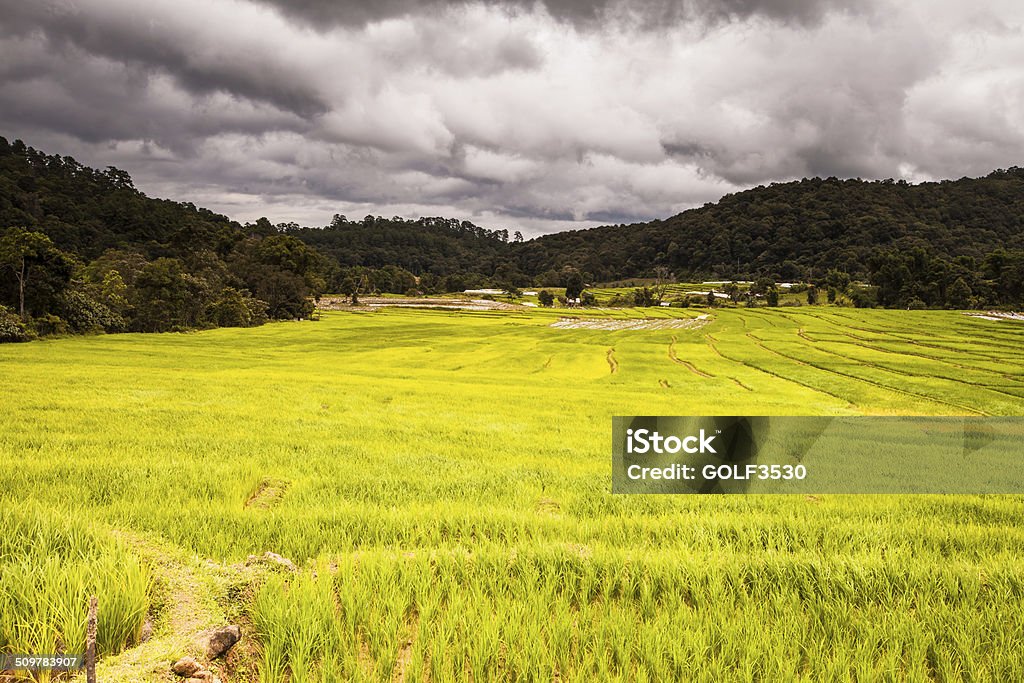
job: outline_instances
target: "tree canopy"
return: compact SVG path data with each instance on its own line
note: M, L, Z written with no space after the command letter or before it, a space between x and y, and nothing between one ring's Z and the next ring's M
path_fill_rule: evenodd
M1024 304L1024 169L1014 167L977 178L912 185L902 181L870 181L815 178L754 188L660 221L571 231L524 240L518 231L484 229L467 221L434 217L413 220L368 216L356 221L337 214L327 227L313 228L263 219L243 225L192 203L149 198L137 189L128 173L115 168L91 169L66 156L50 155L0 137L0 314L8 339L31 327L43 332L106 330L159 331L225 325L257 325L266 320L307 317L321 292L341 292L355 300L368 293L451 292L484 285L512 292L526 286L563 287L569 299L583 298L592 283L647 277L659 284L630 298L646 306L659 302L670 273L676 280L737 280L812 283L806 301L862 306L967 308Z

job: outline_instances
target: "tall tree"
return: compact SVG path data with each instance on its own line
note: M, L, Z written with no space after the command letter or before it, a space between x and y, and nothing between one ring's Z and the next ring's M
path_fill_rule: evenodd
M13 273L17 284L18 311L22 321L27 321L26 292L33 281L49 279L54 281L48 289L56 289L52 294L57 294L70 279L70 265L48 236L42 233L28 230L18 227L13 227L6 230L0 240L0 267Z

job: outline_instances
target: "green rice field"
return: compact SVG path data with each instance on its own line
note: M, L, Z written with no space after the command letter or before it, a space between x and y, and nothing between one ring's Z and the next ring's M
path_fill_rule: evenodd
M461 312L413 309L326 313L319 320L181 334L76 337L0 347L0 653L79 652L83 644L85 596L100 596L100 681L162 681L205 629L228 622L241 624L244 640L211 668L224 681L833 681L1024 681L1024 496L612 496L610 489L612 415L1024 415L1024 323L978 319L956 312L786 308ZM294 572L260 559L269 550L294 562Z

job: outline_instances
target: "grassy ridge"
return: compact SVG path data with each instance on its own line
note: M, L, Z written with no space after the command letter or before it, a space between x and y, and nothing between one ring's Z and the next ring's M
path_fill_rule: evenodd
M952 312L721 309L708 324L685 329L613 330L551 328L564 312L471 313L413 310L325 314L323 321L184 335L125 335L57 340L0 349L0 388L7 401L0 419L0 513L30 502L56 519L85 514L107 527L149 532L203 557L229 562L271 549L308 565L297 578L270 580L247 607L263 643L263 679L274 681L290 669L293 680L389 679L400 670L413 679L618 677L628 679L806 677L1018 679L1024 677L1018 651L1022 622L1024 532L1016 525L1024 505L1019 497L657 497L610 496L610 416L618 414L1020 414L1024 408L1024 326L977 320ZM281 494L265 504L245 505L269 484ZM647 312L623 310L581 313L635 319ZM693 318L704 311L666 309L659 316ZM24 565L43 572L38 557Z
M101 656L116 653L137 642L149 604L150 572L122 545L99 528L80 519L69 519L58 511L31 504L24 506L6 504L0 507L0 627L0 653L25 654L83 653L85 648L87 616L83 608L89 595L103 595L103 609L98 618L97 651Z

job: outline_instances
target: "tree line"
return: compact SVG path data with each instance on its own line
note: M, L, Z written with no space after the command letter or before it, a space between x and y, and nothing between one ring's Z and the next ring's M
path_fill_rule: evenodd
M485 229L466 221L433 217L414 220L369 216L357 221L338 215L323 229L272 223L265 218L244 225L190 203L148 198L122 169L91 169L66 156L50 155L0 136L0 340L63 332L183 330L216 326L252 326L272 319L308 318L320 293L442 293L480 287L559 287L581 295L587 284L632 278L786 281L809 283L818 302L908 308L971 308L1021 305L1024 300L1024 168L1001 169L983 178L910 185L904 182L812 179L755 188L664 220L559 233L525 241L520 233Z
M84 167L72 158L45 154L21 143L0 138L0 340L15 341L38 335L100 331L170 331L222 326L254 326L271 319L302 318L314 312L312 298L324 292L331 269L331 260L299 239L262 220L245 226L192 204L150 199L136 189L127 173L111 168L101 171Z

